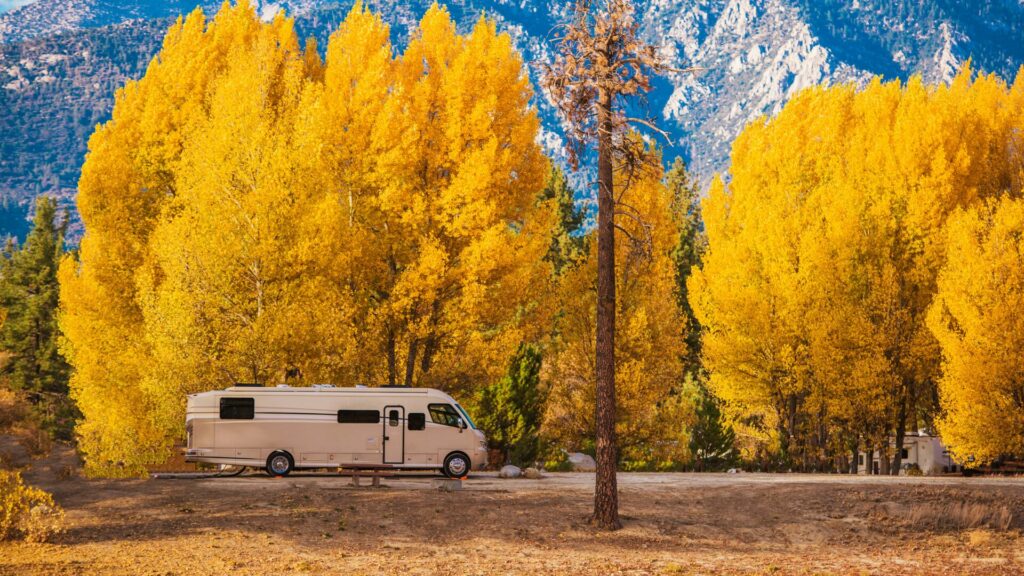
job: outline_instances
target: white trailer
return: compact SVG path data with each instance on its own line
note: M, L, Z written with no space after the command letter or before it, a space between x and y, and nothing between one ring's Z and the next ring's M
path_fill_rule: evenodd
M476 428L468 414L454 399L439 390L423 388L369 387L337 388L332 386L292 387L283 385L275 387L238 386L188 396L186 418L187 444L185 461L265 468L269 474L282 476L301 468L355 468L436 469L451 477L465 477L470 471L487 465L487 449L485 435Z

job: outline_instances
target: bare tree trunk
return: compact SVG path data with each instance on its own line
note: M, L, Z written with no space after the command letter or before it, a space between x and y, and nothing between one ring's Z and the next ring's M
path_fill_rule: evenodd
M612 132L613 128L611 114L612 94L604 90L599 94L598 109L598 183L598 218L596 338L595 366L596 370L596 458L597 463L593 522L601 528L612 530L620 528L616 474L617 454L615 427L615 370L614 347L616 305L615 296L614 217Z
M855 439L852 448L851 453L852 459L850 463L849 472L850 474L855 475L858 473L859 445L859 439Z
M419 340L414 338L410 341L407 358L404 382L404 386L411 387L413 383Z
M911 403L911 398L910 391L913 384L905 379L903 385L901 392L900 405L896 424L895 437L895 449L891 467L889 473L892 475L898 475L902 462L902 451L904 446L909 404Z
M386 354L387 358L388 374L388 385L393 386L396 384L397 376L396 340L393 328L388 327L387 332Z

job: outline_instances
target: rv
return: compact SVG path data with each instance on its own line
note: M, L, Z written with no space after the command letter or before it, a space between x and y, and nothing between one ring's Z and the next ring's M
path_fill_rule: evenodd
M361 468L428 469L439 470L449 477L465 477L470 470L483 468L487 463L486 439L463 408L447 394L435 389L394 387L373 388L365 387L343 388L326 385L299 387L282 385L275 387L240 386L189 395L187 401L186 424L187 438L186 461L226 465L265 468L270 475L283 476L298 468Z

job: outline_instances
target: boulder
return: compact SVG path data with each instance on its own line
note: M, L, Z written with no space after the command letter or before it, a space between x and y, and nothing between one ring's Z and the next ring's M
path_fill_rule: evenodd
M591 472L596 470L596 462L593 457L582 453L568 453L568 461L570 462L573 471Z
M533 467L529 467L523 471L524 477L528 479L539 479L544 477L543 473L539 470Z
M505 465L500 469L499 474L499 478L517 478L522 475L522 471L519 467L512 465Z

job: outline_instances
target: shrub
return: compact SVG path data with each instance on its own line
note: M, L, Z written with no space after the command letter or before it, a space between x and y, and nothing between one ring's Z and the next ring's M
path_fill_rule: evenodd
M54 501L50 494L42 490L25 484L18 472L0 471L0 541L20 537L31 542L42 542L52 535L62 532L64 528L64 512Z

